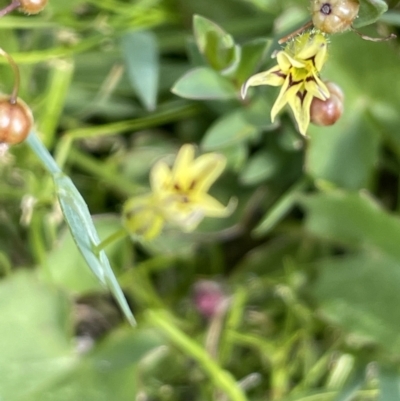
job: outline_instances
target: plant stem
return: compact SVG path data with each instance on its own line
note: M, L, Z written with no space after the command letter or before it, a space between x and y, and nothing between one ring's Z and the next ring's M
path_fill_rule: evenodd
M108 246L113 243L127 236L127 232L124 228L120 228L122 229L118 230L103 240L96 246L95 246L93 251L97 254L98 254Z
M14 74L14 83L13 90L10 96L10 103L14 105L17 101L18 94L20 85L20 74L18 66L10 55L1 48L0 49L0 55L1 55L6 58L13 70Z
M207 353L204 349L180 330L171 322L171 318L165 313L161 311L153 311L148 311L147 316L149 321L163 331L170 339L177 346L188 356L197 361L197 362L208 376L215 386L224 391L231 401L247 401L247 398L238 384L234 379L231 374L221 368Z
M19 0L13 0L9 5L4 8L0 10L0 17L2 17L18 8L21 4Z

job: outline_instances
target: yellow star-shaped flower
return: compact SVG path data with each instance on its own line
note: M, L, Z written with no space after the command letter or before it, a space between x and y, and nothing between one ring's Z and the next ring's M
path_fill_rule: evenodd
M164 216L170 221L173 221L186 231L192 231L200 222L205 217L225 217L232 213L232 203L226 207L210 195L208 193L211 186L221 174L225 168L226 164L226 160L224 156L214 153L204 154L195 159L195 149L193 145L187 144L182 146L176 158L174 165L172 169L163 161L159 161L152 169L150 174L151 186L154 197L162 208Z
M271 110L271 120L273 121L280 110L288 103L292 110L301 134L305 136L310 120L310 105L314 97L325 100L331 96L326 86L318 76L327 58L327 41L323 33L311 31L303 34L295 38L287 44L284 50L278 52L276 56L277 61L277 65L267 71L256 74L249 78L242 87L242 97L244 98L249 87L263 85L282 86L279 94Z
M226 207L208 193L211 186L222 173L226 165L226 160L224 156L214 153L204 154L195 159L195 149L193 145L187 144L182 146L171 169L165 161L159 161L152 168L150 174L151 194L129 199L125 204L123 210L123 222L128 231L134 234L139 235L148 240L158 236L166 222L172 222L186 232L194 230L204 217L225 217L231 214L235 206L235 202L231 201Z

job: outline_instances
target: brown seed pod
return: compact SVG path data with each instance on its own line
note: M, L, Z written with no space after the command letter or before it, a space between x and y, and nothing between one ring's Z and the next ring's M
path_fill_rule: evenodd
M335 33L342 32L350 28L359 11L359 0L312 0L311 9L313 23L316 28L326 33Z
M3 96L0 97L0 143L5 143L10 145L17 144L25 140L33 126L33 116L31 110L24 101L19 98L13 103L10 96Z
M48 0L19 0L20 5L19 8L22 11L28 14L36 14L43 10L44 8L47 4Z
M320 99L314 97L311 104L310 111L310 119L313 124L320 126L329 126L335 124L340 117L342 113L343 109L343 104L344 96L343 92L339 86L329 81L325 83L330 93L330 98L324 101Z

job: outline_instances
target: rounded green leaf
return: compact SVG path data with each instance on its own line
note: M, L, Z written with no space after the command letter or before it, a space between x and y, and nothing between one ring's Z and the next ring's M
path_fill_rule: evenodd
M29 395L72 367L75 359L72 353L72 347L69 317L71 312L69 303L65 296L52 286L47 286L43 283L31 272L22 271L0 282L0 339L0 375L1 379L0 392L0 399L7 400L32 399Z
M276 152L265 150L261 150L254 154L248 161L248 162L242 171L240 175L240 181L244 184L249 185L253 185L258 184L274 176L279 169L281 165L281 160L279 156Z
M368 183L378 157L379 147L379 138L371 122L365 116L365 110L361 109L357 110L353 109L333 126L328 128L326 133L321 130L321 127L310 126L310 133L311 139L306 157L306 170L315 178L331 182L338 186L350 189L358 189L365 188Z
M347 246L356 247L362 246L369 249L376 249L400 262L400 219L396 216L390 214L380 207L365 193L347 193L343 191L332 191L302 198L301 203L307 211L306 229L316 235L323 238L327 238Z
M201 52L211 67L218 71L229 69L239 61L240 55L240 48L235 43L233 37L224 31L223 29L213 22L199 15L195 15L193 19L193 26L196 43L200 52Z
M388 7L387 3L383 0L360 0L360 9L358 17L353 24L356 28L368 25L373 23L377 21L381 15L387 11Z
M202 67L191 70L177 81L171 90L176 95L184 98L200 100L223 100L237 98L238 94L233 85L230 81L211 69L206 67Z
M237 110L221 117L207 130L201 144L202 148L206 150L215 150L235 144L243 142L256 137L259 133L259 129L254 125L247 121L244 110Z
M235 73L235 77L239 84L243 84L250 76L256 72L260 65L263 61L271 45L272 40L267 38L258 38L246 43L242 47L242 49L240 61Z
M400 310L397 306L400 302L400 271L398 267L398 262L383 255L379 252L370 250L353 256L333 258L319 262L317 271L321 274L315 285L315 295L319 303L319 311L331 321L338 325L348 332L353 334L360 344L367 344L372 342L380 345L391 353L398 353L400 349Z

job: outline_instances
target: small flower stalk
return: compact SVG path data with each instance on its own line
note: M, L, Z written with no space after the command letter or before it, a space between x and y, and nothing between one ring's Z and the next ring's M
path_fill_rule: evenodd
M287 103L291 108L301 134L305 136L310 122L310 107L313 99L316 98L323 101L327 100L330 96L329 90L320 78L320 72L327 58L327 40L324 34L318 31L313 30L302 34L289 41L283 50L279 51L276 55L277 65L266 71L254 75L247 80L242 88L242 98L246 96L249 87L262 85L281 86L280 92L271 110L271 119L273 123L276 116Z
M228 217L236 205L231 201L226 207L208 193L211 186L222 173L226 165L226 160L224 156L214 153L204 154L195 159L195 149L193 145L187 144L182 146L171 169L165 161L158 161L151 170L150 177L151 193L129 199L125 204L123 210L123 223L127 230L134 236L141 237L146 240L150 240L158 236L166 223L171 223L185 232L192 232L205 217Z

